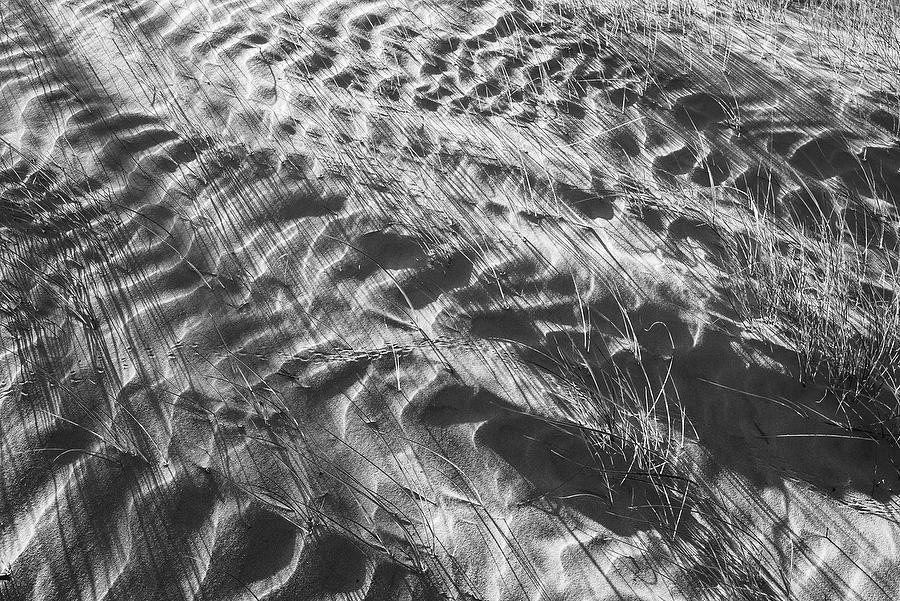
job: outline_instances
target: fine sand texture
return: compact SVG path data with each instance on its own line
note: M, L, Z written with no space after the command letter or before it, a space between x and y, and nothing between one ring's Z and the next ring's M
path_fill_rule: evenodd
M875 0L767 1L315 0L0 0L0 600L410 600L896 600L900 592L900 39L894 4Z

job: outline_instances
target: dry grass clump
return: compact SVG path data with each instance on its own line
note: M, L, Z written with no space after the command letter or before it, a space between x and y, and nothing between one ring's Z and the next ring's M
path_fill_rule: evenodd
M559 399L559 406L575 426L585 433L587 441L599 457L618 458L615 463L626 466L621 472L625 478L637 475L650 481L669 478L675 474L674 468L680 461L686 442L695 436L680 401L671 373L671 360L660 369L655 358L645 360L635 327L626 308L613 292L619 314L600 316L615 333L603 351L579 347L580 340L572 340L569 353L557 348L555 357L538 350L542 356L550 361L552 374L563 383L564 397Z
M809 381L823 382L836 394L841 408L849 414L872 419L883 425L896 420L900 406L900 291L900 269L895 252L863 246L850 239L843 228L822 227L817 236L787 235L765 218L758 218L744 235L735 237L729 247L733 267L730 279L739 314L746 320L766 324L797 351L803 377Z
M607 34L642 34L648 46L647 61L653 63L655 44L660 36L668 33L693 38L710 53L723 53L726 57L737 47L766 48L777 62L785 55L800 51L818 59L838 73L851 73L868 85L897 92L900 65L900 6L892 0L605 0L586 4L585 9L600 12L607 17L604 27Z
M672 375L672 358L651 356L643 351L627 311L619 304L620 316L606 316L609 325L618 330L619 345L611 344L612 354L599 358L576 350L574 357L561 354L554 362L554 372L567 384L572 393L562 403L569 415L566 426L574 425L582 433L593 454L594 466L606 489L610 508L617 507L617 500L627 497L632 519L650 522L664 547L658 551L648 548L654 574L690 597L700 599L730 598L765 601L786 598L786 578L762 535L749 520L743 519L721 501L714 485L696 477L690 445L699 438L688 419Z

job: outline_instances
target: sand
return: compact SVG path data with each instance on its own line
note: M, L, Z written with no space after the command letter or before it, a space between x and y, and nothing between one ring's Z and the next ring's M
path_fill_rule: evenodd
M802 12L741 20L709 9L670 19L606 5L538 4L525 0L480 2L163 0L159 2L7 0L0 16L0 599L324 599L895 599L900 597L900 485L895 418L878 421L833 391L826 379L806 375L790 332L736 309L742 287L726 253L752 225L806 240L824 219L879 256L896 257L900 167L900 97L878 56L840 54L853 46L834 29L825 37Z

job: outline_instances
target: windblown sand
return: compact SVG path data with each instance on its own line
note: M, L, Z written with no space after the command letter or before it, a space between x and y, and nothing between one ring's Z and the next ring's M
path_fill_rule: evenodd
M802 232L821 215L841 215L859 242L897 252L896 201L900 201L900 100L877 78L837 66L800 14L779 26L700 15L661 29L642 28L603 7L508 1L6 1L0 7L0 572L1 599L318 599L895 599L900 597L900 451L871 433L848 432L840 403L821 383L804 381L795 350L769 328L743 320L730 301L735 284L720 249L750 216L775 215ZM636 414L616 413L623 381L635 382ZM658 446L639 457L634 440Z

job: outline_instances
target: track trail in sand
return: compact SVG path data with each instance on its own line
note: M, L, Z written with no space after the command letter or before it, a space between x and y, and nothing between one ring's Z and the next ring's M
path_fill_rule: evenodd
M746 24L727 52L704 41L707 29L626 30L603 10L515 2L98 2L6 2L0 24L0 323L0 465L0 592L4 599L546 599L722 599L711 568L725 532L748 554L747 590L774 597L892 599L898 589L897 453L815 417L838 409L820 385L800 385L794 352L741 321L729 305L721 235L736 235L749 216L773 213L800 232L825 213L844 217L856 239L874 248L895 249L900 179L900 99L811 58L794 39L811 37L798 21L781 31ZM596 375L620 370L660 384L675 398L664 434L676 434L678 461L729 514L728 528L683 505L673 526L646 480L616 481L629 462L572 424L588 422L600 433L616 416L596 398ZM687 559L673 550L668 529L691 543ZM772 401L789 398L802 412Z

